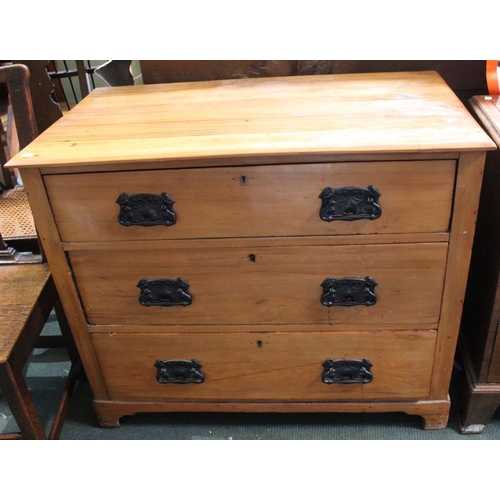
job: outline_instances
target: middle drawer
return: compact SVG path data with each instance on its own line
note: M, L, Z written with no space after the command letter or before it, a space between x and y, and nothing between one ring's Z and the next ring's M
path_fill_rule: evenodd
M97 250L72 251L68 253L88 322L95 325L312 325L324 325L329 329L369 328L374 329L399 328L436 328L439 320L448 244L442 243L356 245L264 246L256 240L243 247L204 246L202 241L174 249L165 244L160 248L149 249L146 244L126 250L101 251Z

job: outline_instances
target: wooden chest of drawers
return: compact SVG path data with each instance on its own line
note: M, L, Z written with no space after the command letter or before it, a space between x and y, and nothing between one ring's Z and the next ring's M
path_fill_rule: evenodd
M11 161L9 165L21 169L43 245L72 327L94 396L94 406L102 426L117 426L121 415L147 411L286 411L365 412L400 411L423 416L426 428L446 427L449 409L448 387L457 339L485 155L492 143L436 72L277 78L98 89Z

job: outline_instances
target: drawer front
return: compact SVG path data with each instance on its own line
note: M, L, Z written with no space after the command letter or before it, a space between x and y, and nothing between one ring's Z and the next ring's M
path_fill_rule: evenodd
M69 256L89 324L170 325L253 325L321 324L331 328L355 329L364 324L374 329L395 328L436 328L439 317L447 251L447 243L381 245L297 246L260 246L257 239L255 245L243 248L205 247L199 241L197 247L169 249L167 245L161 250L73 251Z
M455 161L435 161L350 163L158 170L88 174L48 175L44 177L48 193L62 241L118 241L133 240L311 235L441 232L448 231L455 176ZM153 197L138 196L146 194Z
M92 338L108 390L113 400L155 400L176 401L230 400L345 401L390 399L422 399L429 395L436 333L431 331L413 332L290 333L258 334L243 333L225 334L93 334Z

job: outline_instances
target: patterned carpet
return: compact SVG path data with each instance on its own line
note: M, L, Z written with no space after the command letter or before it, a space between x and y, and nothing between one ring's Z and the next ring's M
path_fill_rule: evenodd
M123 417L118 428L101 428L98 424L92 405L92 394L86 381L78 381L61 436L60 440L427 440L500 440L500 409L482 434L464 436L459 433L458 416L461 404L461 391L462 375L458 367L454 371L451 390L452 406L448 427L444 430L424 431L421 417L397 413L365 414L259 414L205 413L141 414ZM35 349L26 372L27 383L48 433L70 364L65 351L60 349ZM0 432L14 432L18 429L4 400L0 395ZM54 334L58 329L56 321L50 321L46 327L46 333Z

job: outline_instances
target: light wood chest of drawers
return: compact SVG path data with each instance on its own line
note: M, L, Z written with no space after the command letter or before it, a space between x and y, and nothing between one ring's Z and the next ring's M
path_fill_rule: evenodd
M495 146L435 72L277 78L98 89L11 161L9 165L20 169L34 212L41 239L76 340L93 391L95 408L102 426L117 426L121 415L154 411L286 411L365 412L400 411L423 416L426 428L446 427L449 410L448 390L466 282L485 152Z

